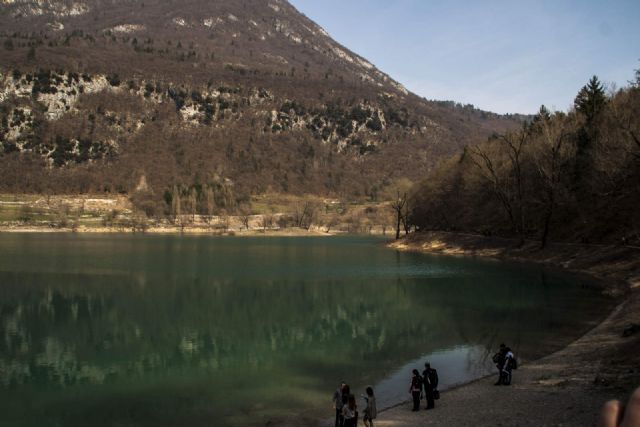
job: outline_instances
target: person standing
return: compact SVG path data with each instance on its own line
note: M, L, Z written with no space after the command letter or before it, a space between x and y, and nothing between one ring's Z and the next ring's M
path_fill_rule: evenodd
M419 411L420 400L420 396L422 387L422 378L421 378L418 370L414 368L409 391L411 393L413 400L413 407L412 411Z
M377 416L377 412L376 401L372 387L366 387L366 395L362 395L366 402L366 406L364 412L363 420L365 427L373 427L373 421Z
M344 419L344 427L357 427L357 417L358 417L356 401L355 396L351 394L348 396L347 403L343 406L342 410L342 414Z
M499 377L497 382L493 385L499 385L503 384L504 375L503 374L503 369L505 361L506 355L506 347L503 342L500 346L499 350L493 357L493 361L499 373Z
M423 372L423 381L425 396L427 403L426 409L433 409L435 406L435 393L437 389L439 380L438 375L436 369L431 368L430 362L425 363L425 369Z
M335 427L343 427L344 423L344 419L342 415L342 410L344 405L343 400L343 393L345 386L346 388L346 383L343 381L335 392L333 396L334 407L336 411Z
M512 378L512 371L515 365L515 355L509 347L505 347L505 354L503 366L502 371L502 385L510 385Z

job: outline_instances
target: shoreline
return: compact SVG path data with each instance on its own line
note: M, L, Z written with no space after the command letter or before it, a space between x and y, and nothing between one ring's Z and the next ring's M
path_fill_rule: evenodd
M287 237L322 236L326 237L347 234L342 232L334 231L327 232L318 229L310 230L290 228L286 229L279 229L263 230L259 229L239 230L233 230L223 231L211 228L197 227L150 227L144 230L134 230L130 228L106 227L81 227L77 229L69 228L58 228L42 226L28 227L12 227L0 226L0 233L15 234L21 233L28 234L128 234L172 235L209 236L246 237L262 236L271 237Z
M201 236L224 237L322 237L345 236L364 236L391 237L390 233L385 233L375 229L369 232L352 232L336 229L327 230L320 227L313 227L309 229L292 227L286 228L273 228L265 230L261 228L239 229L229 229L225 231L220 229L204 227L152 226L142 230L129 227L92 227L82 226L77 228L40 226L6 226L0 225L0 234L82 234L120 234L133 235L131 234Z
M521 248L515 240L454 233L431 232L414 234L387 245L396 250L448 255L467 256L542 264L574 273L586 274L601 283L603 292L622 299L601 322L562 349L527 363L514 372L514 381L510 387L493 387L495 373L442 391L442 398L436 404L436 410L416 413L410 411L411 402L407 401L381 411L376 422L377 426L468 425L553 425L574 426L593 425L604 401L616 398L626 398L640 382L640 332L628 337L621 336L627 324L640 324L640 252L639 248L601 245L551 244L543 251L538 250L539 242L526 242Z

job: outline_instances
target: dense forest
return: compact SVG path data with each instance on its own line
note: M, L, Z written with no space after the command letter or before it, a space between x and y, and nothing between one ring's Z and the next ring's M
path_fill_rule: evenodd
M517 131L494 135L480 145L466 147L463 152L443 161L428 174L398 206L404 204L405 222L421 230L441 230L478 233L540 240L542 248L551 240L588 243L609 242L640 244L640 214L637 207L640 197L640 70L636 70L634 80L626 88L606 90L595 75L577 94L573 108L567 112L551 112L543 105L534 118Z

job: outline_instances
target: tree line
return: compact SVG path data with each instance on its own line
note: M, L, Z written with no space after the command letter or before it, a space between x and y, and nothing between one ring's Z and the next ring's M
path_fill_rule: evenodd
M516 131L493 135L484 143L466 147L462 152L439 163L407 196L402 220L421 230L445 230L515 237L522 242L526 239L538 239L543 248L550 240L588 242L620 242L628 244L640 242L640 214L637 207L640 197L640 69L627 87L606 92L596 75L577 93L573 108L566 112L552 112L543 105L533 118Z

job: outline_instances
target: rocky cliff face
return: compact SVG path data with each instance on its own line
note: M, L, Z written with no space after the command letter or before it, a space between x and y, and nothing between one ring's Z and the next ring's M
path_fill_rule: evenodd
M55 191L132 191L141 174L147 176L150 188L158 194L176 184L194 185L222 175L237 184L239 194L267 191L330 193L371 197L400 176L415 180L442 155L485 138L488 134L518 126L517 121L467 107L429 102L415 96L363 58L332 40L327 33L284 0L207 1L203 0L109 0L58 1L48 0L2 0L0 4L0 38L2 57L0 68L0 162L4 164L4 190L37 191L45 185ZM29 182L11 175L28 164Z

